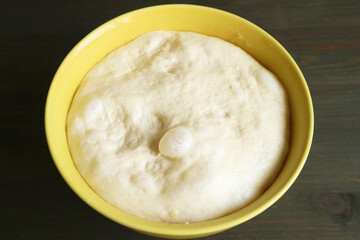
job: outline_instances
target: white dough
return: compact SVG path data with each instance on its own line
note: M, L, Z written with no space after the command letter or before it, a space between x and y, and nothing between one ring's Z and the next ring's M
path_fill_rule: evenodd
M112 52L91 69L81 83L74 97L67 119L67 132L69 148L76 167L90 187L105 200L128 213L153 221L179 223L204 221L226 215L247 205L260 196L276 177L283 163L288 147L288 110L286 94L276 77L240 48L220 39L190 32L157 31L145 34Z

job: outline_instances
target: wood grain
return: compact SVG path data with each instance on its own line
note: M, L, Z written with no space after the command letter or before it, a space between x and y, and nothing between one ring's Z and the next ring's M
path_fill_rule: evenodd
M354 0L339 1L331 0L298 0L294 1L232 0L220 1L181 1L219 8L234 13L251 21L270 33L290 52L301 68L311 91L315 112L315 135L309 158L299 178L287 193L272 207L252 220L219 234L202 239L359 239L360 233L360 64L360 1ZM178 1L114 1L1 1L0 6L0 146L1 186L0 239L155 239L132 231L107 219L94 211L78 198L65 183L56 169L47 148L43 124L44 105L49 85L57 68L70 49L89 32L106 21L128 11L147 6Z

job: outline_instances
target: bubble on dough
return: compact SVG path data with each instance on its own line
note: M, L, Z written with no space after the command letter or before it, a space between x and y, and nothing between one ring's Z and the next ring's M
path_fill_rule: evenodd
M161 154L166 156L169 157L175 158L180 157L185 155L189 149L192 143L192 135L188 129L184 127L176 127L172 129L171 129L164 134L159 143L159 150Z

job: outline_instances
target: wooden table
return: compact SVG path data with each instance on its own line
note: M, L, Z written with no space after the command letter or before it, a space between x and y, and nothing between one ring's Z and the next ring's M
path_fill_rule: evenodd
M182 1L186 3L194 3L211 6L231 12L250 20L271 34L287 49L297 62L305 75L313 98L315 113L315 131L313 145L307 162L300 176L288 192L272 207L252 220L219 234L204 239L360 239L360 75L360 1L312 0L288 1L284 0L272 1L228 0L224 1ZM0 112L1 206L0 239L103 239L155 239L135 232L113 222L94 211L78 198L64 182L53 163L46 144L43 119L46 94L55 71L71 48L89 32L106 21L131 10L151 5L175 2L171 1L126 1L115 0L107 1L1 1L0 6Z

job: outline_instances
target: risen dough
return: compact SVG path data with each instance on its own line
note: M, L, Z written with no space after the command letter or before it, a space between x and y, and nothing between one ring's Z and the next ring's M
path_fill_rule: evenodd
M179 223L203 221L223 216L243 207L256 199L272 182L282 165L288 147L288 113L286 95L276 77L238 47L220 39L189 32L158 31L145 34L112 52L91 69L84 78L74 97L67 119L67 134L71 155L78 170L90 187L104 199L115 206L131 214L154 221Z

